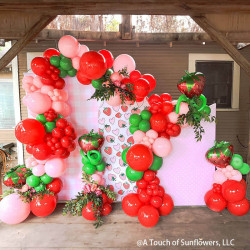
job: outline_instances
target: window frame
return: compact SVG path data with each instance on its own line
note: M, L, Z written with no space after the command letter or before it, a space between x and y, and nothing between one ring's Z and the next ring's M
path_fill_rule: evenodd
M240 89L240 66L227 54L222 54L202 53L189 53L189 55L188 68L189 72L195 72L196 70L196 62L199 61L228 61L233 62L233 80L232 85L231 104L231 108L218 108L215 110L220 111L239 111L239 107Z

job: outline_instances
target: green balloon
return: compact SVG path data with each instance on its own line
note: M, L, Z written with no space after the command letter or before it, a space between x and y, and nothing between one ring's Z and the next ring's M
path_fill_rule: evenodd
M210 107L206 105L203 110L204 110L204 112L208 114L209 116L211 112L211 108Z
M61 59L66 58L63 54L60 54L59 56Z
M129 119L130 124L135 126L139 126L140 121L142 120L140 115L136 114L132 114Z
M245 175L249 173L250 171L250 167L247 163L243 163L243 165L239 170L243 176L244 175Z
M138 126L130 125L129 130L132 135L135 131L139 130L139 127Z
M72 67L72 63L71 59L67 58L62 58L60 61L60 66L62 69L67 71L72 69L73 65Z
M96 170L97 170L95 165L89 164L85 164L83 170L84 170L86 174L90 175L94 174Z
M127 162L126 158L127 152L130 148L131 147L128 147L124 149L121 156L122 160L127 164Z
M36 116L36 120L37 120L42 123L43 123L43 124L47 122L46 118L43 114L39 114Z
M55 121L60 120L58 119L65 118L61 115L59 113L57 119L55 119Z
M137 181L141 179L142 179L144 172L145 171L136 171L131 168L128 166L126 169L126 175L129 180L133 181Z
M60 67L59 68L60 72L59 77L64 78L67 76L67 71Z
M53 56L51 56L50 59L50 63L56 67L59 67L60 66L60 62L61 58L59 56L55 55Z
M112 69L108 69L105 74L105 78L108 79L109 79L113 72L113 70Z
M105 170L106 164L105 162L101 162L100 164L96 165L96 166L97 171L101 171L100 172Z
M34 188L36 191L37 192L44 191L46 189L46 185L44 183L40 183L40 185Z
M69 70L68 69L67 74L71 77L72 77L76 76L77 72L78 71L74 68L73 68Z
M154 171L158 171L161 167L163 163L163 158L158 156L154 154L153 155L153 162L149 169Z
M233 168L238 170L239 169L243 166L243 159L241 155L237 154L233 154L230 164Z
M143 131L144 132L148 132L146 131L150 130L151 126L150 127L150 122L147 120L142 120L139 124L139 130Z
M143 110L140 114L142 119L145 120L150 120L151 116L152 116L151 112L147 110Z
M82 163L85 164L90 164L90 161L87 156L83 153L83 156L81 153L82 157ZM83 151L81 148L82 152L83 152Z
M50 184L53 180L54 179L46 174L44 174L44 175L40 177L41 181L45 184Z
M103 83L103 82L106 80L102 78L98 78L100 79L92 80L92 82L91 82L93 87L97 89L100 89L101 88Z
M54 122L46 122L44 126L45 126L45 129L46 133L52 133L52 131L55 127L56 129L56 123Z
M37 187L40 183L40 178L38 176L32 175L28 177L27 176L26 183L27 184L31 187Z

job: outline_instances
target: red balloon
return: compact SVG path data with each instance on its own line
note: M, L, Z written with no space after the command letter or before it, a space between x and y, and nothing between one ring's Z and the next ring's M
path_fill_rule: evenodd
M163 200L160 196L153 196L150 201L150 204L156 208L160 208L162 206Z
M62 146L66 148L70 147L71 146L73 142L72 138L68 136L63 136L65 137L62 137L60 141Z
M151 106L152 104L153 103L160 103L161 101L161 99L159 95L158 94L154 94L150 96L148 100L148 102Z
M51 76L45 73L42 77L41 75L41 81L43 84L48 85L54 86L55 85L55 81L51 78Z
M133 92L136 96L137 97L143 98L147 96L148 95L150 91L150 87L149 83L146 79L140 78L134 82L133 87Z
M212 211L219 212L225 209L227 205L227 202L220 193L214 192L213 188L212 190L209 190L205 195L204 199L206 204L208 208L212 210Z
M249 202L247 198L245 198L240 201L234 202L228 202L227 208L230 213L237 216L242 216L248 213L249 211Z
M34 158L36 158L38 160L44 160L48 159L48 158L51 154L51 150L49 146L46 143L42 142L44 143L37 144L33 146L33 154Z
M236 202L241 200L245 197L246 193L246 191L244 187L240 182L233 180L226 180L222 185L222 194L225 200L226 200L229 202Z
M33 145L28 144L27 146L26 144L26 150L29 154L33 154Z
M103 55L97 52L93 51L90 51L83 54L80 60L80 71L82 72L83 76L87 78L92 80L101 78L105 73L107 69L107 64L105 59Z
M150 119L151 129L155 130L157 132L163 132L165 131L167 127L167 123L168 123L166 118L167 117L162 114L158 113L157 114L153 114Z
M142 102L143 101L145 97L136 97L136 102Z
M140 200L138 196L138 194L132 193L130 193L123 198L122 203L122 207L124 212L129 216L133 217L137 216L139 210L143 205L143 204Z
M60 178L54 178L52 182L51 183L46 185L46 188L50 191L55 193L53 194L55 194L59 193L62 189L63 187L63 183Z
M240 182L244 187L245 190L247 190L247 185L245 180L243 178Z
M138 171L144 171L148 169L152 164L153 160L153 154L151 150L145 145L141 144L135 144L129 149L126 155L126 159L128 164L133 170Z
M149 203L151 199L152 196L147 193L146 189L142 189L141 191L140 189L139 197L140 201L144 203Z
M45 134L45 129L41 122L37 121L38 120L28 118L18 123L15 128L15 135L17 139L17 140L24 144L29 144L33 145L39 143L43 141L43 138Z
M147 170L144 172L143 179L148 182L149 182L153 181L156 177L156 172L152 170Z
M105 216L110 214L112 210L112 206L108 203L104 203L102 209L101 215Z
M36 216L41 217L45 217L49 215L55 210L57 201L56 202L56 197L53 195L49 195L45 194L42 198L40 195L34 197L30 203L31 212Z
M164 194L162 204L160 208L158 209L159 213L161 216L165 216L171 213L174 207L174 204L171 196L167 194Z
M39 76L43 76L45 75L47 70L49 70L50 66L50 64L48 60L43 57L35 57L31 62L31 68L34 73L35 74Z
M101 194L101 195L103 199L103 204L107 203L108 201L108 196L104 193Z
M139 70L135 70L131 72L129 76L130 82L133 83L140 78L141 78L141 72Z
M159 213L157 209L151 205L143 205L139 210L138 215L138 219L142 226L143 225L145 227L152 227L156 225L158 223L159 219Z
M158 196L163 197L165 195L165 191L163 187L159 185L158 190Z
M64 79L60 78L54 82L54 87L57 89L63 89L65 87L65 83Z
M57 127L53 129L52 132L52 136L58 138L62 138L64 135L64 130L61 128Z
M160 98L162 102L166 101L171 102L172 100L172 99L171 95L167 93L162 93L164 94L161 94Z
M136 182L136 186L141 189L145 189L147 187L148 183L146 180L142 179Z
M82 216L86 219L92 221L96 220L96 218L94 214L95 214L95 210L94 212L92 205L93 207L93 202L88 202L86 206L84 208L83 206L82 212Z
M99 53L103 55L106 61L107 67L107 69L111 68L113 66L114 58L111 52L107 50L100 50Z
M149 74L144 74L142 77L142 78L147 80L149 82L150 88L150 92L155 89L156 83L156 81L153 75Z
M84 85L88 85L91 84L91 80L85 77L85 76L82 71L78 70L77 73L77 75L76 75L79 82Z
M173 111L174 107L172 103L168 101L164 101L161 106L161 110L162 114L167 115L171 113Z
M48 48L50 49L45 50L43 54L43 57L49 60L51 56L55 56L53 55L59 56L60 54L61 53L57 50L52 48Z

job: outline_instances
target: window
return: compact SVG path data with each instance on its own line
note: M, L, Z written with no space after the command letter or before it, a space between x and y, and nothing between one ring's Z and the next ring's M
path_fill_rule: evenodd
M205 87L202 93L207 97L208 105L216 103L218 110L237 110L239 107L239 92L240 72L240 68L233 60L229 55L223 54L189 54L189 71L192 72L196 71L201 72L205 75L206 79Z

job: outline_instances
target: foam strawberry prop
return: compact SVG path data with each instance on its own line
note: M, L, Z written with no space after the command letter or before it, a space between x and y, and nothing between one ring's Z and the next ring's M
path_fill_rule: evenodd
M4 177L4 181L3 182L5 186L10 187L17 187L18 184L23 185L26 183L26 179L25 174L26 174L28 169L24 166L26 165L19 165L15 167L10 169L9 171L5 173Z
M91 132L87 134L82 135L78 140L80 146L82 150L86 153L91 150L100 150L104 142L104 137L98 133L93 133L93 130L91 130Z
M195 96L199 96L198 97L201 95L205 85L205 77L202 73L198 72L189 73L188 71L185 71L186 75L182 76L182 77L177 86L180 92L184 94L189 98L191 98Z
M206 155L206 159L211 163L217 167L221 168L225 168L228 164L229 165L233 155L233 145L228 142L221 141L220 143L215 142L215 146L214 146L207 151Z

